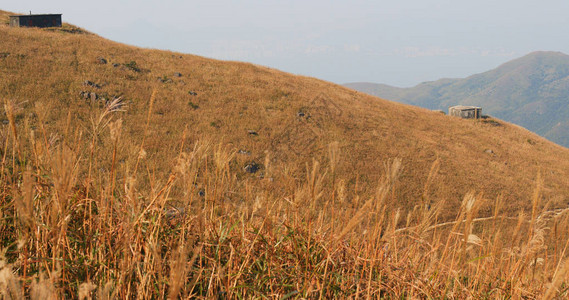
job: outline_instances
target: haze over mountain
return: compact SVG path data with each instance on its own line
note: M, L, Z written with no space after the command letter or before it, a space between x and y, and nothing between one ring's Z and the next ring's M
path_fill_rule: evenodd
M564 146L569 146L569 56L559 52L534 52L506 63L493 70L461 79L442 79L431 82L425 82L411 88L399 88L381 84L367 83L349 83L344 86L387 99L432 109L448 111L448 107L459 104L481 106L484 113L522 126L552 141Z

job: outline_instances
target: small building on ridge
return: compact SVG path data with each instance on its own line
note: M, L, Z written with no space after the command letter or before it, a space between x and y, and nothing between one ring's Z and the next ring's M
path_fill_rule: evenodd
M480 107L473 106L469 106L457 105L459 106L455 106L449 107L449 115L463 118L468 119L478 119L482 117L482 108Z
M20 15L10 16L10 27L39 27L43 28L48 27L62 27L62 14L41 14L33 15Z

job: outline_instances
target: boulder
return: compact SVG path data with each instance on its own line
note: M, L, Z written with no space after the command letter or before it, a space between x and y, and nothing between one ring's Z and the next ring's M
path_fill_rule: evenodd
M172 79L169 78L165 76L163 77L158 77L158 81L162 82L163 83L169 83L173 82Z
M261 169L261 165L254 162L252 162L245 165L244 169L247 173L251 173L251 174L255 173Z
M100 85L91 81L87 80L82 83L86 86L87 86L93 87L99 89L102 87Z

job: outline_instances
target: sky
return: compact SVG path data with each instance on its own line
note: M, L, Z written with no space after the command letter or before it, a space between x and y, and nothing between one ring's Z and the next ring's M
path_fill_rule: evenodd
M360 82L373 82L405 87L442 78L461 78L492 69L508 61L535 51L558 51L569 54L567 35L569 31L569 0L480 0L474 1L452 0L263 0L112 0L83 1L77 0L0 0L0 9L18 13L63 13L63 20L115 41L136 46L168 50L225 60L244 61L271 67L295 74L310 76L337 83Z

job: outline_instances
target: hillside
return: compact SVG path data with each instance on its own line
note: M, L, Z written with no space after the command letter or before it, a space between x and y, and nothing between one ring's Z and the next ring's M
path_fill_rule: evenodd
M493 116L522 126L552 141L564 146L569 146L569 122L567 116L569 112L568 100L569 94L569 56L558 52L534 52L523 57L509 62L493 70L463 79L443 79L431 82L426 82L411 88L398 88L380 84L366 83L350 83L345 86L387 99L432 109L441 109L447 111L449 106L461 104L482 106L484 112Z
M413 205L413 199L420 197L431 166L437 158L441 163L439 185L432 188L433 199L447 199L456 205L468 190L481 191L491 199L501 192L517 202L514 206L529 207L523 199L529 194L538 169L548 170L549 196L559 204L565 203L569 188L566 182L569 153L524 130L500 121L501 126L454 119L425 110L382 100L316 79L295 76L267 68L244 63L222 62L184 54L131 47L106 40L94 35L32 29L14 29L3 26L0 32L2 40L0 52L6 53L1 60L0 96L21 103L20 120L22 124L38 102L43 105L48 127L62 132L69 113L74 121L88 127L88 120L102 102L83 99L81 92L92 92L108 99L121 95L128 106L122 116L125 142L142 139L151 93L156 90L150 121L150 131L145 149L152 164L159 170L167 170L174 162L178 148L186 130L186 146L204 138L225 143L248 154L238 155L237 162L242 168L249 162L262 164L268 155L276 174L285 169L297 178L302 178L305 163L310 163L313 157L327 166L327 151L329 143L338 142L341 155L337 173L348 174L345 182L356 183L363 190L378 181L386 161L395 158L402 158L404 171L399 192L409 203L402 206ZM132 153L136 149L124 149L118 159L126 164L135 157ZM100 87L85 85L86 80L95 83ZM108 60L105 65L96 60L100 57ZM494 154L485 153L489 148Z
M132 47L102 38L66 23L62 29L10 28L3 21L9 13L0 12L0 99L4 104L0 122L2 196L0 200L0 290L41 296L40 289L66 299L97 290L97 299L116 298L214 297L325 298L393 297L398 298L448 298L543 295L552 280L552 273L564 257L568 221L562 217L569 202L569 151L524 129L497 119L463 120L420 108L388 101L320 80L294 75L249 63L219 61L187 54ZM549 259L539 266L528 267L542 257Z

